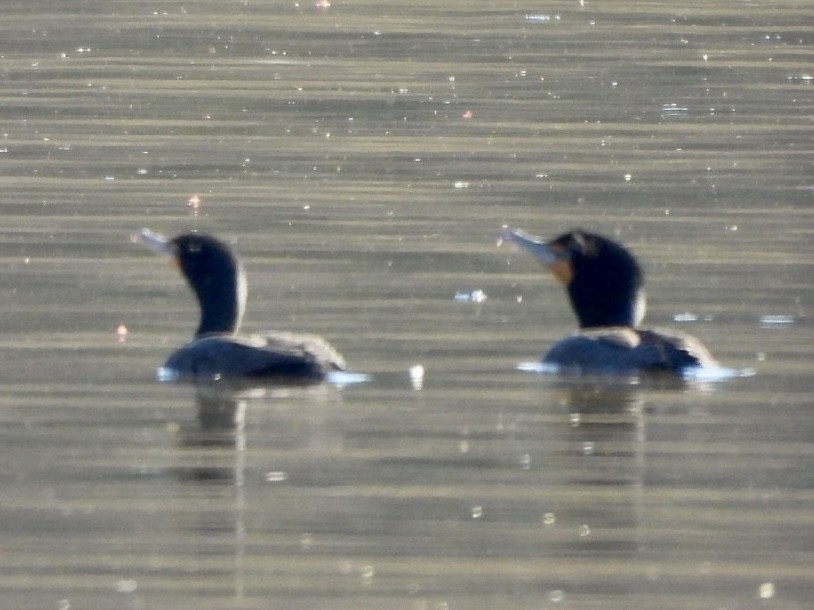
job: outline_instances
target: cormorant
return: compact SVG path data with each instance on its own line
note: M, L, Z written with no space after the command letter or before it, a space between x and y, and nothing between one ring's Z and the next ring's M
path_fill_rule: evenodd
M542 357L543 364L552 365L560 372L632 374L646 372L670 372L679 374L691 367L717 366L716 361L702 343L690 335L676 331L659 329L643 329L638 327L645 313L644 274L635 257L622 245L606 237L578 229L566 233L548 242L519 230L511 229L501 233L501 241L513 244L536 257L566 288L572 308L578 320L579 331L556 342Z
M212 236L196 232L186 232L170 239L144 228L135 234L135 238L156 252L172 257L195 294L200 307L200 322L192 340L171 354L158 375L164 379L206 382L221 380L265 380L292 383L314 383L322 380L328 372L345 370L344 358L320 336L277 332L240 337L236 336L243 315L247 293L245 277L237 258L226 244Z

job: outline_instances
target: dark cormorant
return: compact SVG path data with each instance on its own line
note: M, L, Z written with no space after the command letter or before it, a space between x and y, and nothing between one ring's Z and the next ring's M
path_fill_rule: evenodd
M620 244L603 236L576 229L548 242L519 230L505 230L501 236L502 241L511 243L536 257L565 287L579 324L579 331L556 342L542 358L543 364L552 365L560 372L610 373L670 372L679 374L691 367L718 366L702 343L690 335L676 331L657 329L643 329L638 327L645 313L644 274L634 256Z
M171 256L196 295L200 308L200 321L193 340L172 353L159 372L160 378L204 382L221 380L265 380L292 383L311 383L321 381L328 372L345 370L344 358L320 336L278 332L242 337L236 336L244 310L246 297L246 282L241 266L229 247L214 237L199 232L187 232L170 239L143 228L135 234L136 238L155 252Z

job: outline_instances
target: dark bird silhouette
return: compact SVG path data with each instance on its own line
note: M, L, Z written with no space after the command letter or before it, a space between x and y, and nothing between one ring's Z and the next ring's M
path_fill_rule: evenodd
M571 305L579 324L579 331L556 342L542 357L542 363L556 366L557 370L565 372L616 373L669 372L680 374L689 367L718 366L702 343L690 335L676 331L659 329L645 329L637 327L645 314L644 274L635 257L619 243L603 236L576 229L547 242L519 230L505 230L500 238L533 255L565 286Z
M274 332L241 337L236 336L244 311L247 291L245 277L237 258L225 243L209 235L189 231L170 239L143 228L134 237L157 253L168 255L173 259L195 294L200 308L200 319L193 340L172 353L160 371L162 378L202 382L224 380L263 380L293 383L314 383L322 380L328 372L346 369L343 357L322 338L314 335Z

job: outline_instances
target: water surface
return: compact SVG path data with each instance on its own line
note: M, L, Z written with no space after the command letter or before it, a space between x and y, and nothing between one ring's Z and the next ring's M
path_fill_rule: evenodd
M812 328L812 29L806 3L676 2L413 3L335 2L86 2L7 2L0 30L2 310L0 424L0 599L5 608L807 608L812 597L814 454ZM563 293L533 262L494 244L504 223L548 236L577 225L616 236L639 254L648 273L650 325L676 327L699 336L726 366L756 371L751 378L682 387L568 382L517 370L574 326ZM166 233L188 228L212 231L234 244L245 264L251 287L245 329L275 328L323 333L371 383L271 391L261 396L214 395L155 382L154 370L195 328L195 303L174 270L128 240L129 232L143 226ZM422 390L413 389L407 370L420 363L426 371ZM456 299L477 290L487 298Z

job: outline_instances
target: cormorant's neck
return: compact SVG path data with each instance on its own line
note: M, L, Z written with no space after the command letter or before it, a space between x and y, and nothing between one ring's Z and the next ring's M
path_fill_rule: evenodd
M635 288L627 290L615 290L601 291L580 291L578 287L572 285L568 291L572 307L576 315L581 329L588 329L606 327L627 327L636 328L643 318L645 311L645 296L643 290Z
M208 274L196 283L190 283L198 299L200 310L200 322L195 334L196 339L205 335L216 334L235 334L239 328L245 304L246 292L245 278L241 270L236 267L233 273Z

